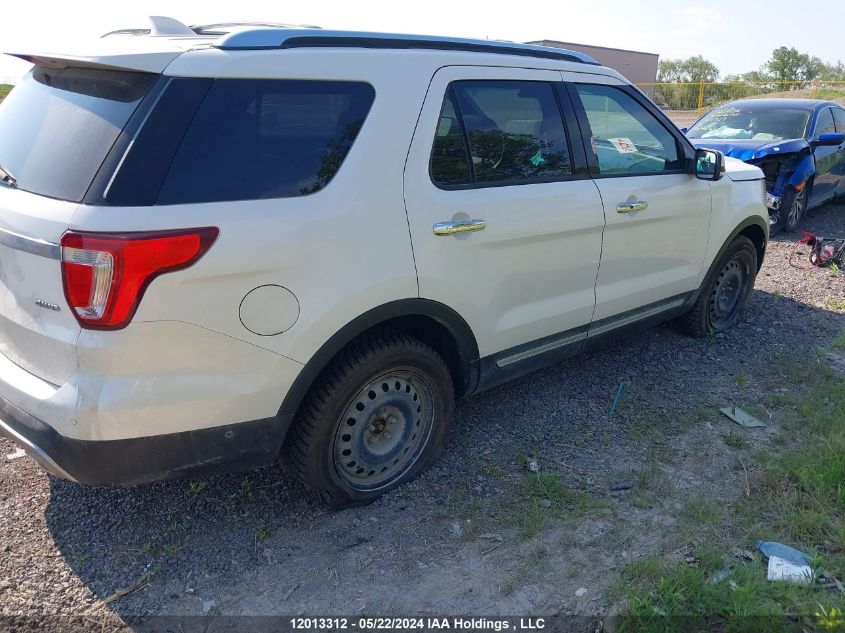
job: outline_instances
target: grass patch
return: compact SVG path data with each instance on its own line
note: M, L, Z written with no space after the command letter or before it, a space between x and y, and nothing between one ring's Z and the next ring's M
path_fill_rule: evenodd
M680 421L682 430L687 430L698 424L710 419L713 415L711 411L703 408L699 408L685 414L680 419Z
M505 595L510 595L518 588L520 584L526 580L534 573L541 573L547 571L550 567L548 550L543 547L538 547L523 559L513 575L499 586L499 592Z
M816 89L814 99L833 100L842 99L845 95L845 91L834 88L823 87Z
M13 86L6 84L0 84L0 101L2 101L5 97L10 92L13 87Z
M747 439L740 435L736 435L731 433L723 438L726 445L732 448L739 449L744 449L748 447L749 443Z
M690 497L683 504L680 511L680 516L685 519L701 525L713 525L721 519L722 515L722 511L713 500L697 497Z
M545 528L551 518L562 519L575 516L581 516L603 505L586 492L575 491L566 486L557 475L545 471L524 476L514 496L514 501L510 511L524 538L529 538L537 535Z
M814 566L827 577L845 578L845 378L825 366L780 358L772 365L781 376L795 376L791 425L786 425L784 447L778 452L759 450L754 457L759 475L753 478L750 498L726 510L707 499L688 499L679 513L685 521L708 525L719 523L719 538L713 540L707 553L696 552L699 562L696 567L655 558L632 562L624 572L618 587L623 587L628 603L616 629L620 631L817 631L822 630L845 631L845 594L816 584L804 586L766 581L766 560L740 561L729 556L733 547L748 548L758 539L780 541L800 548L814 556ZM728 578L714 584L707 581L714 573L729 566L734 570ZM729 435L725 440L729 445L740 444L739 436ZM834 347L845 348L845 333L835 340Z
M827 306L830 310L839 311L845 311L845 299L840 300L835 298L831 298L826 301Z

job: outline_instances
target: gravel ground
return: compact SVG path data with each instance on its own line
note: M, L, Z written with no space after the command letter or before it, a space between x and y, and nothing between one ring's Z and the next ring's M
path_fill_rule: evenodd
M845 274L806 267L806 248L788 264L796 234L774 237L758 280L747 322L715 340L685 338L668 324L459 403L444 458L425 475L369 507L339 512L326 511L278 468L133 488L88 488L47 477L29 458L7 459L15 447L0 439L0 616L17 616L19 623L57 624L56 615L85 615L84 621L110 630L135 616L213 614L603 614L615 608L606 591L627 560L654 553L679 554L689 541L682 515L689 500L710 499L727 506L742 496L744 467L723 438L739 429L718 414L718 407L733 403L757 411L777 387L770 379L772 365L786 358L818 362L814 353L845 328L845 312L831 307L845 298ZM554 474L576 495L531 531L524 523L537 512L538 500L526 487L528 454L536 457L543 472ZM845 237L845 206L828 206L813 212L803 228L825 235ZM748 435L751 451L775 438L779 413L774 410L767 429ZM624 391L615 417L608 412L621 381ZM122 597L113 594L125 589L138 589Z

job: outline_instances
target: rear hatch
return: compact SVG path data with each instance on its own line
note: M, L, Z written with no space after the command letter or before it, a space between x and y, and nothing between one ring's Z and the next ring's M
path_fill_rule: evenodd
M0 352L16 364L48 382L61 386L76 369L76 343L81 328L65 299L61 271L60 240L121 131L157 78L157 74L90 67L51 67L37 64L0 105L0 178L8 175L0 186Z

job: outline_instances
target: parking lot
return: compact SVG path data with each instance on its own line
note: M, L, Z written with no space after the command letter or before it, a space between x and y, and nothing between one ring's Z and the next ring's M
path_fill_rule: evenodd
M752 548L752 536L737 529L735 515L755 494L762 456L795 441L796 399L807 395L822 367L842 367L842 356L826 354L845 327L845 272L807 268L806 251L787 261L797 236L789 233L773 239L757 283L747 321L728 335L698 340L686 338L667 325L459 403L445 455L427 474L370 506L336 513L323 509L279 468L131 488L89 488L49 478L28 458L8 459L14 445L0 439L0 616L28 616L27 623L54 614L76 614L111 631L129 616L144 614L460 614L614 614L626 603L620 580L635 562L659 559L668 564L691 564L708 542ZM830 205L811 213L804 228L823 235L845 237L845 205ZM742 429L719 414L718 407L735 404L765 420L765 429ZM620 383L623 387L616 414L609 413ZM760 538L779 536L776 527Z

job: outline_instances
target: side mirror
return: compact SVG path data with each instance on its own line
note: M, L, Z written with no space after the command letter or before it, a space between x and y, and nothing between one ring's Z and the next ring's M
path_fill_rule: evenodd
M841 133L824 133L812 140L811 145L816 146L838 146L845 143L845 134Z
M725 172L724 157L720 151L711 149L702 149L696 149L694 161L694 174L698 179L710 181L717 181L721 179Z
M683 127L679 129L681 130L680 131L685 134L687 133L688 129L687 127Z

